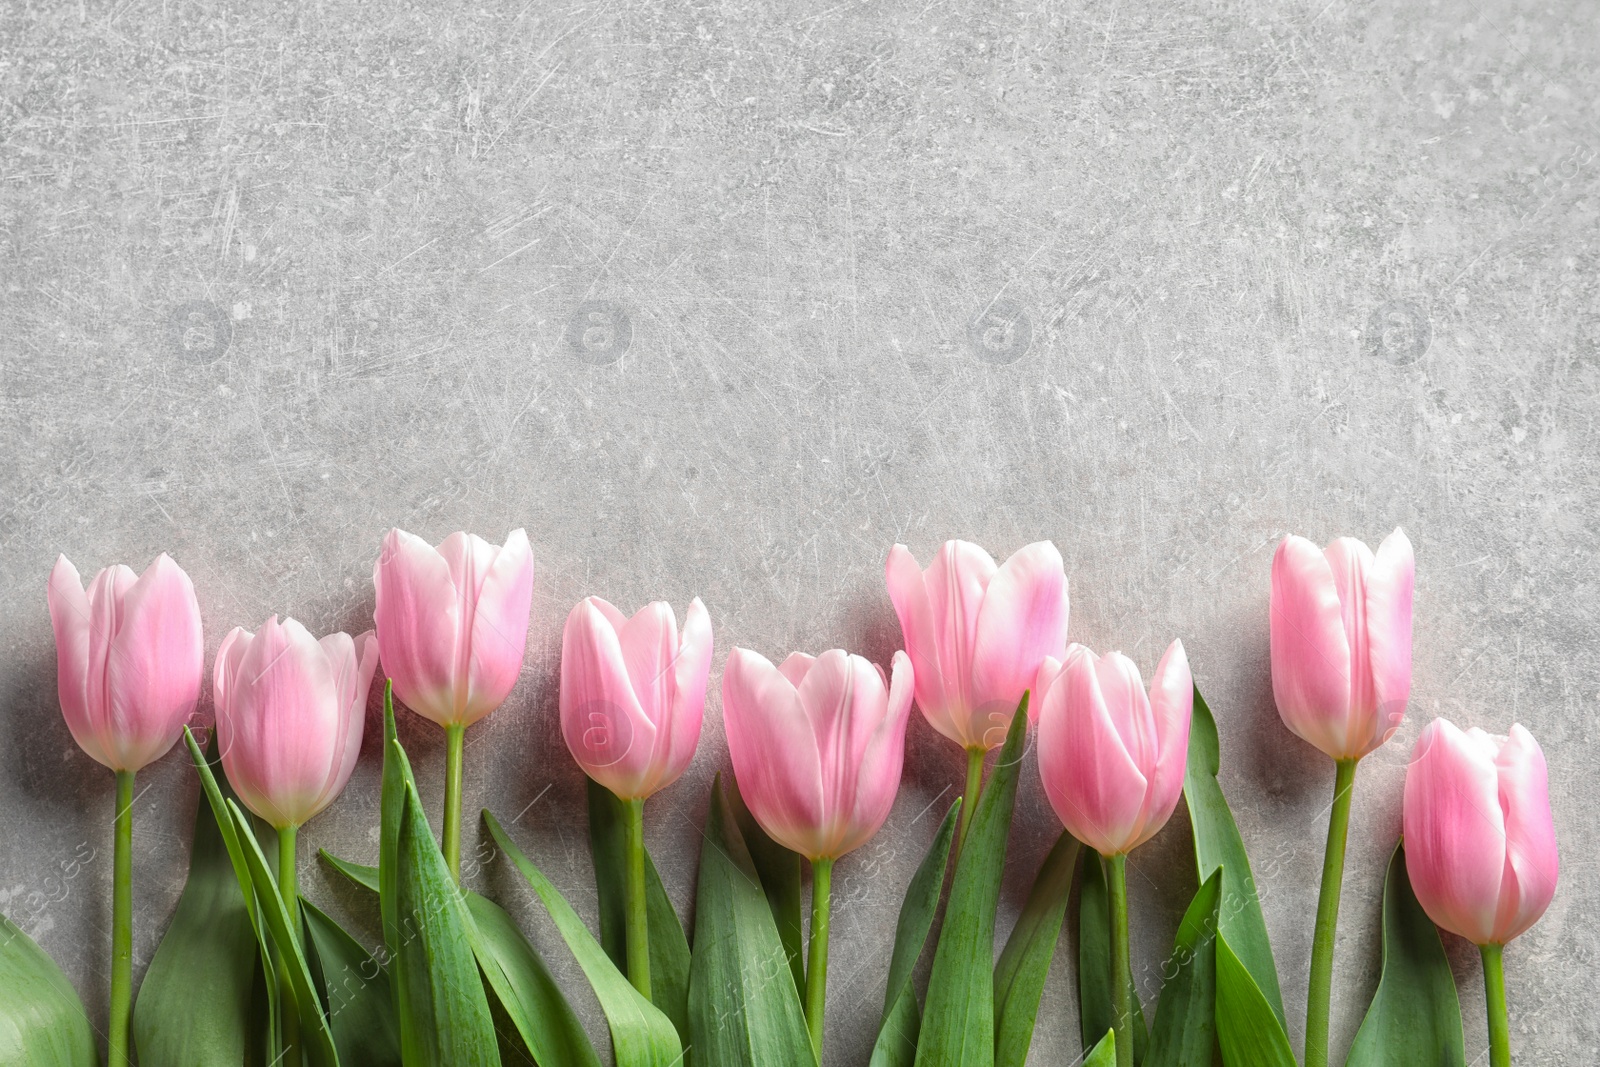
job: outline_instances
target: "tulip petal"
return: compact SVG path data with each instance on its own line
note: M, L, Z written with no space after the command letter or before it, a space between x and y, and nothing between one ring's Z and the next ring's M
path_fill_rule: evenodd
M813 850L824 813L823 783L817 743L798 691L767 659L750 650L735 648L728 658L723 677L724 724L729 751L742 798L765 831L784 846L803 854Z
M410 709L440 724L459 721L464 695L457 692L457 666L462 654L462 609L446 558L424 540L397 528L387 533L373 576L376 592L375 622L383 668L394 684L395 695Z
M1149 777L1149 789L1143 814L1143 837L1139 843L1154 835L1170 818L1184 785L1188 742L1193 710L1194 683L1182 640L1174 640L1163 655L1152 678L1149 701L1158 741L1158 753L1153 772Z
M971 542L952 540L942 545L924 577L940 662L944 673L944 695L956 717L954 723L968 746L982 744L987 722L975 731L974 724L960 721L975 709L976 696L973 690L974 651L979 631L979 619L986 591L998 568L987 551Z
M904 757L904 736L908 721L914 685L913 666L904 652L897 652L893 658L886 701L881 691L875 694L874 727L861 750L853 770L853 780L837 817L839 831L828 854L835 858L859 847L877 833L890 813L900 783Z
M1045 695L1058 678L1063 668L1063 660L1052 656L1046 656L1042 661L1033 687L1029 710L1030 724L1036 726L1039 721ZM1071 654L1069 645L1063 655Z
M471 618L470 657L466 672L467 690L464 722L471 724L503 704L521 674L524 659L532 597L534 567L532 553L524 529L513 529L500 549L488 546L494 556L474 594ZM475 547L476 567L489 556Z
M91 629L91 609L78 570L61 554L52 570L47 587L47 598L56 645L58 694L65 721L78 744L97 761L107 763L92 723L87 687L90 661Z
M648 796L652 764L657 742L657 727L640 705L630 682L618 636L594 598L587 598L574 608L564 629L559 694L562 733L573 756L588 775L624 800Z
M1070 655L1056 684L1050 688L1040 720L1038 742L1040 772L1050 801L1067 830L1105 856L1125 852L1137 835L1139 819L1149 785L1145 776L1129 757L1100 689L1095 655L1079 647Z
M954 695L947 694L944 688L945 675L935 628L935 620L923 572L906 546L895 544L891 550L886 565L886 582L890 598L900 623L905 648L915 668L916 700L927 720L942 734L960 743L961 738L948 713Z
M1140 768L1153 768L1157 763L1158 740L1154 721L1140 672L1131 659L1119 652L1113 651L1095 660L1095 673L1101 698L1109 714L1109 719L1130 759Z
M1402 723L1412 681L1412 617L1415 564L1412 546L1404 532L1398 528L1382 542L1377 552L1368 581L1366 617L1373 692L1377 710L1376 736L1371 741L1372 749L1386 742Z
M120 624L113 638L105 670L114 734L122 740L119 769L137 770L163 755L176 741L184 723L192 714L199 698L204 654L199 606L189 576L164 552L129 586L121 599Z
M987 583L978 617L972 655L972 699L976 707L1001 715L994 724L1005 726L1023 694L1036 680L1039 662L1046 656L1061 656L1065 650L1068 619L1068 592L1062 557L1052 542L1042 541L1025 546L1011 555Z
M688 607L673 666L673 694L667 738L668 749L656 776L656 789L663 788L677 780L692 762L702 730L704 708L713 651L713 635L708 613L698 596Z
M1418 900L1435 923L1481 945L1492 941L1506 854L1504 818L1500 804L1498 776L1490 753L1448 721L1436 718L1420 735L1405 777L1403 823L1408 873Z
M816 662L816 657L797 651L792 653L778 666L778 670L798 689Z
M1502 944L1524 933L1545 912L1554 894L1559 876L1559 859L1549 799L1547 766L1541 748L1529 732L1519 724L1514 724L1496 759L1500 804L1505 818L1506 864L1501 887L1501 901L1495 924L1495 940Z
M1343 727L1350 696L1350 656L1340 598L1329 563L1320 549L1306 538L1290 535L1280 545L1273 560L1270 623L1271 671L1274 695L1282 719L1293 732L1336 759L1351 756Z

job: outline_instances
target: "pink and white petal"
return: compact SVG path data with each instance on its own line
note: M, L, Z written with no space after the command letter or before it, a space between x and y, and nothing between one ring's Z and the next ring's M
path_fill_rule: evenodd
M1152 678L1149 700L1158 740L1158 754L1153 773L1148 774L1149 788L1143 818L1144 839L1154 835L1169 819L1182 792L1185 774L1188 741L1192 719L1194 685L1185 650L1180 640L1174 640L1165 652Z
M122 601L120 626L113 640L106 673L112 721L121 724L120 736L123 740L122 769L137 770L165 753L177 740L182 727L196 707L202 682L204 650L199 607L189 576L163 552L128 589Z
M625 800L648 795L658 727L643 711L633 693L618 638L609 621L589 599L575 606L564 628L560 674L559 705L563 735L574 758L589 776Z
M923 572L906 546L895 544L890 552L886 564L886 582L890 598L900 623L905 648L916 669L916 699L931 723L935 716L943 715L955 696L946 694L936 624ZM952 736L946 729L940 730L948 736Z
M123 624L123 603L128 591L138 578L128 566L117 564L101 569L88 583L86 595L89 606L89 652L85 682L88 729L105 758L101 761L115 769L128 765L127 740L134 727L134 722L118 720L120 708L113 700L109 669L118 634Z
M1504 818L1500 808L1498 776L1494 765L1481 748L1447 720L1435 719L1420 735L1404 780L1403 825L1408 871L1414 892L1430 918L1438 925L1481 945L1492 940L1506 854Z
M1531 734L1519 724L1514 724L1496 759L1499 782L1499 797L1505 820L1507 846L1505 875L1501 891L1501 906L1496 923L1497 942L1504 943L1526 931L1542 916L1554 896L1559 876L1559 857L1549 797L1547 765L1541 749Z
M1282 719L1292 731L1336 759L1348 754L1343 725L1350 698L1350 652L1345 634L1342 608L1331 568L1320 549L1305 538L1292 535L1282 541L1273 559L1270 616L1271 671L1274 696Z
M1041 541L1026 546L1011 555L988 582L978 617L972 662L972 695L976 706L1006 708L1008 721L1023 692L1033 685L1044 657L1064 655L1068 620L1068 589L1061 555L1051 541Z
M788 656L778 666L778 670L798 689L815 663L817 657L801 652L795 651Z
M1064 665L1063 660L1048 655L1041 663L1031 694L1029 712L1030 724L1036 726L1039 720L1044 698L1049 689L1059 677Z
M1350 705L1352 713L1351 743L1357 743L1373 731L1365 727L1371 723L1376 700L1372 685L1367 588L1375 557L1371 549L1359 539L1341 536L1328 546L1324 554L1340 598L1341 612L1350 658Z
M471 616L470 661L467 665L467 694L464 722L473 723L501 705L514 687L523 667L531 605L534 568L532 553L525 532L520 528L509 533L505 545L495 553L476 594L475 609Z
M99 747L93 737L88 699L87 682L90 660L90 638L91 626L90 605L77 570L65 556L61 554L52 570L47 587L47 598L55 640L59 700L66 723L81 745L86 740ZM104 763L100 754L85 747L91 756Z
M976 695L973 691L973 663L978 634L979 619L987 588L998 570L992 558L982 547L967 541L951 540L942 545L924 576L942 673L945 698L957 707L970 711L976 707Z
M1095 661L1091 655L1073 656L1052 692L1052 703L1059 699L1063 710L1056 722L1051 771L1045 778L1047 795L1066 827L1077 837L1104 855L1125 852L1136 838L1149 782L1124 747L1100 693ZM1045 732L1052 727L1048 719L1040 720L1041 772L1044 768Z
M1367 587L1367 621L1373 689L1378 711L1378 744L1385 742L1402 723L1412 681L1413 609L1415 563L1412 545L1403 531L1399 527L1382 542L1377 552Z
M1147 775L1156 765L1159 745L1156 729L1140 671L1130 658L1119 652L1113 651L1099 658L1094 665L1098 690L1109 719L1132 763Z
M662 728L669 726L675 680L673 666L680 650L675 615L669 603L658 601L645 605L616 632L632 689L644 713Z
M725 665L722 687L725 731L730 755L741 796L762 828L779 843L802 854L820 855L818 829L824 821L823 782L817 747L808 716L795 687L764 656L736 647Z
M699 598L695 598L689 605L679 643L679 650L673 666L674 690L670 726L666 740L667 753L661 768L658 789L670 784L683 774L693 759L703 726L704 708L713 651L713 636L708 614Z
M462 631L462 611L449 567L439 552L422 539L396 528L386 534L373 577L376 593L375 621L381 662L399 700L418 714L441 724L457 720L463 695L457 691L457 668L465 635Z

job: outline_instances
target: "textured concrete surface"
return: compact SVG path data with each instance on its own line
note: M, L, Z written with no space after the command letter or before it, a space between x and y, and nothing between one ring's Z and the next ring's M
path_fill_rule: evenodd
M721 655L738 643L771 655L843 645L886 661L898 639L880 572L888 546L969 537L999 554L1048 536L1068 560L1074 639L1131 653L1145 669L1179 635L1222 722L1225 785L1253 851L1298 1047L1331 765L1280 727L1269 694L1266 611L1270 550L1285 531L1376 540L1403 523L1419 557L1415 689L1408 724L1361 768L1335 977L1334 1050L1343 1054L1376 982L1380 886L1410 744L1435 713L1501 731L1519 719L1545 743L1565 871L1551 912L1507 953L1515 1046L1523 1063L1593 1063L1596 915L1597 483L1600 8L1581 2L1112 2L578 3L18 3L0 11L0 593L0 904L61 961L99 1021L105 1016L112 778L75 748L57 712L44 579L58 550L85 571L170 550L196 580L212 652L227 628L288 612L316 629L370 625L372 558L390 524L429 536L527 526L540 567L527 670L510 703L469 735L467 807L497 810L579 907L593 914L580 782L553 721L560 622L577 597L706 599ZM916 721L898 806L881 836L839 866L829 1065L862 1063L879 1007L898 896L962 772L958 753ZM139 778L136 973L146 965L181 886L197 785L177 751ZM1136 856L1132 914L1146 1004L1192 881L1183 815ZM715 700L692 773L650 804L648 838L685 913L709 777L727 762ZM304 831L304 848L375 857L378 760L371 733L350 790ZM1005 929L1056 827L1029 761L1018 811L1001 927ZM1074 978L1064 943L1047 991L1031 1063L1071 1063L1077 1053ZM514 906L602 1036L593 1000L527 892L491 860L470 878ZM1470 1056L1487 1061L1476 955L1452 939ZM414 719L401 726L431 805L441 796L442 735ZM373 936L373 917L308 858L308 892Z

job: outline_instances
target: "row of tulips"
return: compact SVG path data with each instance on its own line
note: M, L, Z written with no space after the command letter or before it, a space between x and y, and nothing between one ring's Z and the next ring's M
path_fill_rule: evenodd
M1210 1063L1215 1042L1227 1064L1292 1065L1271 958L1250 949L1254 926L1267 944L1242 843L1215 782L1216 727L1196 690L1182 642L1173 640L1146 684L1132 660L1067 643L1068 589L1061 556L1048 541L1024 547L999 566L978 546L952 540L925 571L902 545L890 550L885 581L905 639L887 670L842 649L772 661L736 647L722 670L722 711L739 808L725 826L719 786L708 833L766 895L772 938L795 975L793 1006L758 988L715 1007L716 1034L698 1023L689 966L659 946L685 939L643 844L643 803L683 775L698 744L713 659L710 617L697 598L680 627L671 606L653 602L630 617L597 596L580 601L565 621L560 672L560 727L573 758L609 796L591 794L591 832L602 899L621 916L601 937L644 1007L663 1010L698 1063L735 1063L720 1036L730 1019L814 1064L822 1059L832 866L882 827L898 791L911 704L969 756L966 789L905 898L875 1064L1022 1063L1075 868L1080 866L1080 985L1086 1053L1106 1064ZM283 905L290 936L273 943L256 927L278 1006L270 1045L288 1062L327 1062L340 1043L329 998L309 999L294 978L326 918L298 894L296 831L343 790L359 753L369 690L380 661L397 700L445 729L446 787L439 855L452 883L459 883L464 731L504 702L522 669L533 585L532 550L520 529L499 546L460 532L436 546L394 529L375 563L375 630L316 638L292 618L229 632L212 671L220 761L234 795L275 832L278 858L269 907L235 855L239 889L254 915ZM1411 686L1412 547L1398 529L1375 552L1347 537L1326 548L1289 536L1273 558L1270 606L1272 686L1285 725L1336 761L1335 788L1313 947L1303 1064L1326 1066L1333 948L1355 767L1400 727ZM49 579L61 706L75 740L118 779L109 1063L131 1063L131 804L134 775L182 737L200 696L203 655L198 605L188 576L164 554L139 577L124 566L105 568L87 586L63 556ZM1403 863L1390 871L1399 922L1410 905L1483 949L1493 1065L1510 1063L1500 949L1542 915L1556 888L1557 857L1542 753L1520 724L1499 738L1438 719L1421 733L1405 783ZM1191 806L1200 888L1180 936L1185 981L1167 983L1152 1032L1145 1027L1129 960L1126 855L1164 827L1182 796ZM1065 829L992 975L994 909L1024 731L1032 725L1044 792ZM619 996L536 870L485 812L491 832L538 891L606 1008L618 1064L649 1063L613 1010ZM419 1044L406 989L391 981L402 1062L477 1062L443 1038ZM909 980L944 883L947 851L958 857L923 1014ZM384 842L402 834L409 767L393 738L385 748ZM807 860L812 874L810 937L801 961L798 869L783 876L783 856ZM487 901L452 886L483 970ZM1348 1063L1407 1063L1408 1050L1360 1035ZM1422 1027L1434 1061L1460 1054L1459 1013L1452 1027ZM698 927L716 922L718 882L703 859ZM404 894L405 862L388 852L371 882ZM1390 989L1402 1018L1439 997L1432 989ZM212 816L223 837L252 835L247 819L235 823L217 794ZM524 1053L543 1067L570 1061L524 1033ZM748 1063L776 1062L751 1038ZM393 971L400 971L406 946L389 943ZM449 927L448 907L417 918ZM495 988L503 1012L519 994ZM547 1015L525 1029L560 1029ZM986 755L1004 751L985 782Z

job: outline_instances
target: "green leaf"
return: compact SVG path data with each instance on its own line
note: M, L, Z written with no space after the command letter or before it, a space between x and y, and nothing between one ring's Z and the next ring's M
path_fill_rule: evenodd
M1199 882L1205 882L1218 867L1224 869L1219 910L1219 932L1226 937L1276 1015L1281 1031L1284 1018L1281 993L1266 927L1244 844L1216 777L1220 766L1218 730L1210 708L1196 687L1188 753L1184 793L1191 818Z
M965 842L958 858L944 923L935 954L915 1063L919 1067L991 1067L995 1056L994 999L994 927L1007 841L1026 734L1028 698L1026 694L1014 715L994 769L973 812Z
M607 789L588 778L588 802L591 852L595 870L602 944L619 969L626 973L625 889L626 877L624 804ZM648 849L645 854L646 899L652 1002L671 1018L682 1040L687 1041L687 1001L691 950L680 919L665 891Z
M354 884L375 894L379 893L380 875L379 867L359 864L337 858L325 850L319 850L319 855L337 871Z
M731 816L719 775L714 779L710 809L703 835L696 903L696 926L689 995L691 1043L697 1063L717 1067L816 1067L799 995L790 981L786 955L770 908L739 830Z
M1114 1016L1111 975L1111 930L1109 892L1102 857L1091 849L1084 849L1080 861L1078 962L1080 1026L1085 1052L1099 1044L1098 1036L1112 1028ZM1135 989L1130 1000L1134 1007L1133 1034L1133 1063L1141 1063L1147 1051L1148 1033L1140 999Z
M1063 921L1080 845L1070 834L1063 832L1041 865L1030 894L994 969L996 1042L995 1061L997 1067L1023 1067L1033 1036L1038 1008Z
M262 972L255 929L210 802L202 800L197 806L187 882L170 923L140 985L133 1015L133 1034L139 1056L145 1063L185 1067L208 1067L220 1063L241 1064L260 1039L251 1040L252 999L257 975ZM215 760L215 732L209 758Z
M541 957L502 908L480 895L468 892L465 899L475 927L474 946L480 967L500 1007L515 1028L532 1060L543 1067L600 1067L600 1060L581 1024Z
M499 1067L498 1042L472 945L472 924L463 899L434 838L412 781L407 777L394 856L396 870L392 879L380 867L380 882L386 890L392 883L398 940L389 944L404 1060L408 1066L437 1065L441 1067ZM397 739L388 745L389 752L404 759Z
M1418 902L1410 886L1402 844L1396 847L1390 861L1385 884L1383 911L1383 963L1379 985L1346 1060L1346 1067L1463 1067L1465 1059L1460 1007L1452 972L1436 928Z
M514 844L491 813L486 810L481 814L497 845L529 883L587 977L611 1029L614 1057L617 1067L673 1067L683 1062L683 1046L670 1019L635 990L557 889Z
M311 977L303 946L295 931L296 925L278 892L273 873L253 833L248 818L233 800L226 802L254 889L259 913L278 951L282 965L286 971L298 1011L306 1061L311 1064L337 1065L339 1061L334 1043Z
M914 1062L921 1023L921 1015L913 983L914 971L936 916L962 800L958 797L952 805L907 889L899 914L886 989L885 1004L869 1067L910 1067Z
M1215 945L1222 874L1216 871L1200 887L1181 921L1172 953L1162 968L1163 986L1143 1067L1194 1067L1212 1064L1216 1044L1215 1005L1216 1000Z
M1224 932L1216 936L1216 1017L1218 1038L1224 1063L1231 1067L1296 1067L1296 1062L1283 1028L1251 973L1231 946L1228 935Z
M79 996L54 961L29 936L4 916L0 914L0 1063L47 1067L96 1067L98 1060L96 1041Z
M745 805L735 780L731 794L733 817L744 840L772 912L796 984L797 994L804 1000L805 978L802 884L801 874L803 858L769 837Z
M301 903L313 980L328 1017L332 1036L342 1062L363 1067L399 1067L398 1025L389 974L366 950L326 914L302 897Z
M1083 1067L1114 1067L1116 1060L1115 1039L1114 1032L1108 1030L1105 1034L1086 1056L1083 1062Z

